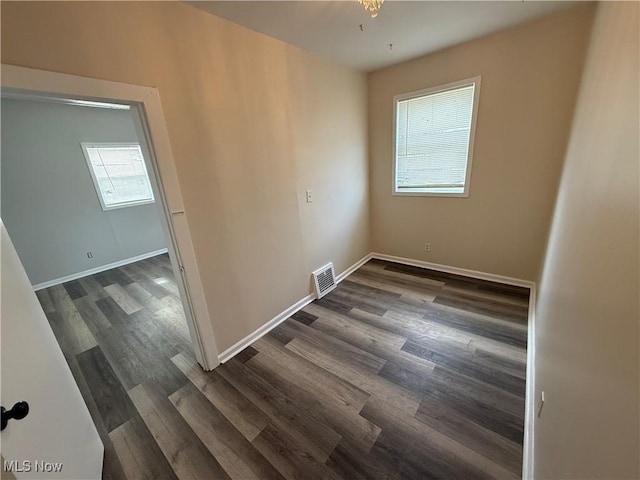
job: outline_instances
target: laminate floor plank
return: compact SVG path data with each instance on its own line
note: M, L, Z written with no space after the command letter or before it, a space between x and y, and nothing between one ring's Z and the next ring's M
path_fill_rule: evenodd
M334 356L346 364L355 366L376 373L385 365L385 360L342 340L326 334L309 326L290 319L278 326L275 330L282 330L292 337L292 341L303 340L322 348L331 348ZM298 313L306 313L302 311Z
M179 290L172 276L171 278L162 276L164 277L155 278L153 281L162 288L169 292L170 294L175 296L179 296Z
M445 403L474 422L514 442L521 444L523 443L524 426L523 420L519 417L497 407L493 405L486 399L480 399L476 397L466 396L461 396L457 390L453 389L447 389L441 385L439 387L428 385L424 390L423 400L427 398Z
M111 284L103 288L110 296L122 309L127 315L134 313L144 308L124 290L121 285L117 284Z
M465 376L441 366L436 366L433 371L429 374L429 381L432 387L443 393L464 398L464 397L473 398L498 410L506 413L520 420L523 430L524 408L524 398L520 396L514 395L504 390L488 384L477 379Z
M422 286L407 285L397 284L401 282L390 282L385 279L381 279L371 275L353 274L349 278L350 281L364 286L380 289L384 289L390 292L400 294L400 299L405 298L413 298L418 300L432 302L436 297L435 293L430 292Z
M343 479L356 480L399 480L401 476L399 469L394 466L391 462L385 462L383 456L379 454L379 434L374 444L367 454L363 453L359 447L353 445L347 438L343 438L333 451L326 463L327 466L339 474Z
M94 277L95 276L89 276L78 279L78 281L86 291L88 299L94 302L99 299L106 298L108 294Z
M337 338L348 344L385 361L392 361L407 368L420 370L427 369L433 369L435 364L426 358L409 354L403 350L403 345L408 341L406 337L393 333L381 326L376 326L369 322L360 322L352 313L355 309L343 316L329 312L322 314L321 307L314 307L308 306L307 308L312 308L315 313L321 315L310 327L330 337Z
M522 445L511 441L494 432L475 423L463 415L441 402L425 398L415 416L416 419L432 427L450 438L454 438L462 444L507 468L511 473L517 476L521 473Z
M489 321L485 321L481 316L471 317L465 317L465 313L460 311L456 312L454 308L440 309L435 306L425 308L424 318L430 321L435 322L466 332L475 334L481 336L523 349L527 346L527 338L522 329L517 325L512 326Z
M444 281L432 279L427 277L411 275L401 272L396 272L385 267L390 263L376 260L372 260L360 267L355 273L364 275L367 274L373 274L380 278L410 285L414 285L426 287L442 287L447 284Z
M169 277L173 279L173 274L169 272L170 268L166 267L165 264L166 262L162 254L154 257L145 259L139 262L140 266L145 269L144 270L146 274L153 279L161 278L165 277Z
M160 300L171 294L167 290L155 282L154 281L155 275L151 274L140 264L136 263L137 264L132 264L121 267L124 272L139 285Z
M240 352L236 354L234 358L242 363L244 363L250 359L258 353L258 351L254 348L252 346L248 346Z
M514 296L518 296L525 298L529 298L529 290L524 287L510 285L467 277L459 275L411 266L396 263L374 260L370 263L382 264L384 270L387 270L428 279L438 280L449 285L460 284L468 286L468 289L483 289L487 291L501 292L508 293Z
M103 463L103 480L126 480L126 476L112 442L99 410L76 358L67 358L70 369L89 411L101 440L104 448Z
M263 353L261 352L245 364L229 362L220 370L222 375L259 408L268 415L272 424L280 429L284 429L302 445L305 451L321 462L325 462L340 439L340 435L326 425L309 416L303 406L296 404L278 387L267 382L256 372L247 365L254 361Z
M87 295L87 292L79 281L76 280L64 283L63 286L67 292L72 301L82 297Z
M263 456L197 389L194 385L189 384L168 397L186 421L213 455L224 470L224 472L211 471L210 478L257 479L281 479L282 477L274 467Z
M359 309L382 316L389 310L393 310L421 314L425 313L425 306L429 305L433 305L433 301L429 300L415 298L415 296L406 295L404 296L382 298L376 295L365 295L360 289L357 283L346 280L342 283L347 283L343 289L337 289L331 292L332 297L347 304Z
M286 372L282 372L270 362L268 358L257 355L249 363L252 369L268 382L274 385L278 385L280 389L286 396L297 404L303 407L307 415L319 423L327 425L344 439L348 439L355 448L362 453L368 453L378 437L381 429L359 415L359 409L335 400L331 390L322 383L311 388L302 386L295 378L290 378Z
M91 332L94 336L99 332L112 326L111 322L97 306L90 296L88 295L73 301L80 315Z
M360 409L369 398L368 393L317 365L316 363L309 361L305 358L298 355L293 351L286 348L281 348L267 337L264 337L253 344L260 353L245 363L250 366L261 358L290 378L295 378L297 384L311 391L318 391L318 395L322 395L322 390L330 390L332 399L336 404L350 406L356 410Z
M291 480L306 479L312 480L319 479L338 480L342 478L335 472L326 467L324 463L319 461L293 438L290 436L291 432L271 424L251 443L281 473L283 477Z
M132 345L130 339L131 334L123 332L122 329L112 328L100 331L95 335L105 356L125 389L128 390L143 382L148 378L144 370L144 365L139 354L135 351L136 345Z
M204 372L194 359L181 352L171 359L174 363L204 395L244 437L251 441L269 424L269 417L259 409L230 384L216 371Z
M93 400L96 404L108 433L135 416L136 411L125 391L100 348L97 346L78 355L77 361L89 388Z
M308 313L303 310L301 310L291 315L291 319L295 320L307 326L314 322L318 317Z
M167 396L151 381L137 386L128 392L139 413L176 475L182 479L197 480L214 476L216 478L228 478L225 471L217 461L176 409Z
M50 313L55 311L55 307L50 297L48 289L43 289L35 292L38 299L45 313Z
M213 371L205 373L195 360L182 304L167 253L36 292L105 446L103 480L170 479L358 479L519 479L522 467L526 381L529 289L377 260L364 264L326 296L307 305Z
M320 462L324 462L341 438L339 434L327 426L308 416L303 406L297 405L280 390L275 386L268 383L246 365L238 362L230 361L218 369L223 377L259 408L268 415L273 426L285 431L300 444L302 448ZM257 356L247 362L248 363L254 360Z
M379 345L383 348L396 349L400 349L406 341L406 337L395 334L350 318L346 315L342 315L312 304L305 307L304 311L313 313L319 317L313 324L311 328L322 331L322 329L335 331L336 330L343 330L348 331L350 337L359 337L363 343Z
M115 449L120 460L124 471L128 479L153 480L173 480L178 478L163 454L157 443L140 417L136 416L109 433Z
M405 351L443 366L467 376L478 379L484 382L497 387L514 394L524 397L526 387L526 383L524 379L506 373L501 370L495 369L480 363L475 363L464 358L449 354L445 354L421 344L409 340L403 347Z
M63 352L69 355L74 355L95 347L97 344L93 335L87 326L67 292L61 285L48 288L55 309L55 313L59 314L56 335L61 345L65 345Z
M126 327L130 320L129 316L111 296L100 299L95 302L96 305L112 325L116 325Z
M433 340L444 348L455 349L460 352L467 351L471 353L475 352L477 346L486 344L489 351L499 350L495 355L499 358L506 346L498 342L471 334L452 329L410 313L401 313L391 310L387 311L383 316L373 315L358 309L352 309L347 316L399 335L404 335L407 339L419 342ZM515 362L527 353L511 346L505 354L509 359L513 358ZM398 363L397 359L390 359Z
M404 275L385 275L385 270L372 270L360 269L349 276L349 280L353 282L375 287L381 290L387 290L391 292L399 294L401 299L404 296L415 296L432 302L436 295L435 295L442 286L442 282L428 282L416 281L416 277L411 277Z
M479 288L473 290L446 285L441 289L448 292L452 292L476 299L481 300L487 300L518 306L527 309L529 305L529 300L528 296L524 297L510 293L498 292L488 289Z
M334 357L330 351L319 348L302 340L287 344L286 348L296 353L300 356L318 365L347 382L351 383L369 395L384 398L389 402L395 405L395 407L411 414L416 412L421 399L420 395L408 389L397 385L382 377L343 363Z
M117 268L98 273L93 276L98 283L103 287L105 287L114 284L118 284L123 286L134 282L122 269Z
M401 411L389 409L385 403L372 398L362 410L361 415L380 426L385 434L388 433L402 439L399 444L405 446L410 454L409 459L422 460L427 469L440 478L451 478L457 475L463 478L495 478L508 479L517 477L503 466L454 440Z
M441 294L436 297L433 302L439 304L450 306L460 310L483 314L510 321L526 324L528 316L528 309L504 304L473 299L472 297L456 294L449 293L447 294Z

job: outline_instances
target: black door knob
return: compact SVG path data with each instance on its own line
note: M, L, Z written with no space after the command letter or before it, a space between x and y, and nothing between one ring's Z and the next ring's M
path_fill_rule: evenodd
M22 401L16 403L10 410L6 410L5 407L1 407L1 426L0 430L4 430L6 428L7 424L10 419L14 419L19 420L25 418L29 412L29 406L26 401Z

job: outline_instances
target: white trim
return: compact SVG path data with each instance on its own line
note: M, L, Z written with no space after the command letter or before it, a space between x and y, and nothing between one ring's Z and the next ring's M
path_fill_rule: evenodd
M340 274L336 276L336 283L339 283L358 269L363 265L373 258L371 253L369 253L353 265Z
M316 294L309 294L277 315L266 323L224 351L219 356L220 363L224 363L253 343L268 333L292 315L316 299Z
M3 92L2 97L12 99L26 101L33 101L75 106L122 110L130 110L132 106L124 104L99 102L84 100L79 100L64 98L59 98L44 95L42 96L30 94L25 94L17 92Z
M534 437L535 425L535 414L536 410L535 405L536 400L535 389L535 320L536 294L536 285L533 284L530 291L528 319L527 365L526 382L525 411L524 440L523 445L523 465L522 476L523 480L531 480L535 479L534 464L535 436Z
M392 139L393 143L392 160L392 196L425 196L448 197L460 197L465 198L469 196L472 164L474 148L474 143L477 120L481 82L481 76L474 77L441 85L403 94L396 95L392 98L394 103L393 110L393 135ZM463 188L463 192L456 193L446 192L408 192L398 191L396 182L397 172L397 118L398 102L415 98L444 92L472 85L474 86L472 114L467 155L465 182Z
M34 285L33 286L34 292L40 290L88 276L92 275L140 261L149 258L168 252L168 248L164 248L155 251L143 254L97 267L44 282Z
M301 299L248 335L221 353L218 358L220 363L224 363L279 325L281 323L316 299L315 292ZM357 262L335 277L336 284L340 283L344 279L372 258L371 254L367 254Z
M449 266L401 257L377 253L371 253L371 258L424 268L478 279L527 288L531 288L535 286L535 282L499 275L493 274L462 268Z
M126 104L131 106L134 114L139 116L146 144L150 152L150 162L158 189L158 198L162 207L163 227L168 234L168 247L174 270L177 274L177 281L196 358L205 370L211 370L219 364L213 328L196 259L181 193L159 92L156 88L129 84L2 64L1 68L2 82L2 95L14 93L94 102Z

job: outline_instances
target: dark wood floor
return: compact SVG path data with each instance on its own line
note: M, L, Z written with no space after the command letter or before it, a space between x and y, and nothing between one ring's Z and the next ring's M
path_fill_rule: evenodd
M189 338L167 255L37 292L105 444L105 478L283 479L518 478L521 472L526 362L528 290L380 261L371 261L341 283L332 293L308 306L213 372L202 372L192 356Z

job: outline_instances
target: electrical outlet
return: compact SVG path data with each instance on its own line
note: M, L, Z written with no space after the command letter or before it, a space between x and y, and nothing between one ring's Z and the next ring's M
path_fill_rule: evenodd
M313 199L312 190L306 190L306 202L308 203L312 203L313 201Z
M429 242L428 242L424 244L424 251L426 252L430 252L431 250L431 246Z
M87 258L93 258L93 256L92 252L87 252Z

